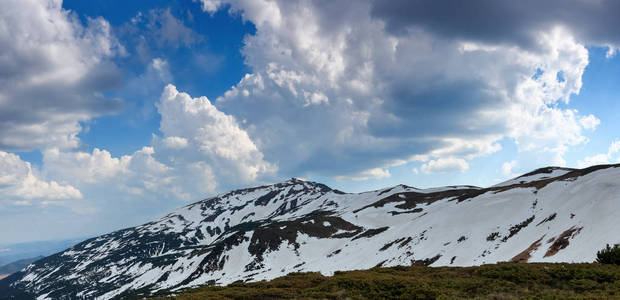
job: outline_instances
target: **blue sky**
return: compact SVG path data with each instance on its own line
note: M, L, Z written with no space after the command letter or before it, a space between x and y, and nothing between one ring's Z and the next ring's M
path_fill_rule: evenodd
M424 187L462 184L488 186L543 166L583 167L604 163L618 163L620 156L620 105L617 100L620 77L620 57L616 54L620 40L613 28L617 3L607 0L597 4L575 1L470 2L455 16L451 0L426 5L418 1L284 1L202 0L148 1L8 0L2 3L0 46L0 138L0 226L6 229L0 235L4 243L99 234L147 221L178 207L228 190L300 177L317 181L351 193L401 184Z
M243 63L243 57L239 50L243 44L243 36L253 33L254 29L251 23L244 23L239 17L230 17L226 11L221 11L210 16L205 16L198 3L187 1L63 1L63 7L77 13L81 18L105 16L111 25L121 27L140 14L146 15L150 10L167 10L185 26L195 32L198 40L189 47L172 45L157 46L153 41L149 42L150 57L166 58L170 66L169 70L178 88L191 94L202 95L212 98L216 98L237 82L246 73L250 71ZM86 147L96 147L108 149L114 156L130 154L139 149L150 141L152 132L157 132L159 125L158 115L154 111L154 104L165 84L152 83L147 91L133 91L129 88L107 91L110 96L124 98L126 106L122 113L96 119L89 124L90 131L80 133L80 137ZM116 64L123 69L125 78L140 76L147 66L137 58L135 52L117 59ZM124 45L135 46L135 35L120 35L121 41ZM146 22L137 23L138 31L146 31ZM205 60L200 64L195 63L199 59Z

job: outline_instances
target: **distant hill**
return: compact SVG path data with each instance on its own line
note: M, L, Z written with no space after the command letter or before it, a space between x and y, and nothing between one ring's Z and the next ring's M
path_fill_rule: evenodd
M543 168L491 187L455 186L421 189L403 185L361 193L344 193L320 183L295 179L275 184L232 191L179 208L162 218L139 226L121 230L84 241L66 250L37 261L0 282L0 299L88 299L138 298L172 294L184 289L207 285L227 285L237 281L248 282L272 279L296 272L318 272L327 276L340 271L399 266L423 265L435 267L484 265L500 262L592 262L604 245L619 243L618 224L620 217L620 165L601 165L583 169ZM571 283L586 289L599 279L577 278ZM505 275L527 279L527 269L515 269Z
M16 272L24 268L30 264L31 263L42 258L44 258L44 256L38 256L38 257L23 259L14 262L1 266L0 267L0 274L11 274Z
M0 266L24 259L28 259L40 256L47 256L64 250L87 238L75 238L73 239L66 239L56 240L40 241L9 244L0 244Z

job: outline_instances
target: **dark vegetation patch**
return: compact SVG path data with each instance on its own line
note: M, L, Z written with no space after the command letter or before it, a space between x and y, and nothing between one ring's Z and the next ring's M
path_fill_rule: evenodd
M342 234L338 234L339 237L350 237L359 233L364 229L336 216L331 216L329 212L319 212L294 220L274 222L258 227L254 227L248 251L258 259L262 261L263 255L266 251L273 251L278 249L282 243L287 242L296 249L299 247L296 241L298 234L303 233L309 236L319 238L333 238L337 236L336 232L340 230L344 231L350 235L346 236ZM330 226L325 226L323 222L328 222Z
M493 232L487 236L486 240L489 241L495 241L499 236L499 232Z
M339 249L337 250L336 250L332 252L327 255L328 258L338 254L343 250Z
M237 282L224 287L212 286L189 290L168 299L186 300L193 299L422 299L609 299L617 299L620 295L620 266L595 264L565 264L531 263L525 264L502 263L473 267L427 267L421 266L378 268L367 270L336 272L333 277L324 276L319 273L294 273L268 281L246 283Z
M369 229L354 237L352 240L355 240L361 238L369 238L379 234L390 228L386 226L387 227L383 227L375 229Z
M374 268L378 268L383 266L388 260L384 260L380 262L376 265L375 266Z
M616 243L613 247L608 244L607 244L605 248L597 252L597 257L596 262L603 264L609 264L620 265L620 245Z
M555 219L557 215L557 213L553 213L553 214L544 219L535 226L538 226L546 222L547 222L551 221Z
M405 211L391 211L389 212L393 215L392 216L401 214L418 213L423 211L423 209L421 208L414 208L416 209Z
M399 246L398 247L399 249L406 246L406 245L410 243L413 239L412 237L408 237L405 241L401 242Z
M557 237L544 256L545 257L553 256L561 250L566 248L569 244L569 240L578 234L579 234L583 227L575 228L574 226L569 229L565 231Z
M413 260L411 261L411 265L426 266L428 266L437 261L442 255L438 254L436 256L429 258L418 260Z
M412 189L412 187L402 184L400 184L391 188L386 189L377 194L377 196L379 196L383 194L387 193L391 191L395 188L398 187L402 187L404 189Z
M510 260L511 262L522 263L526 263L531 257L531 253L539 248L541 244L541 242L544 237L544 234L541 238L534 242L527 248L525 250L518 254Z
M405 240L407 238L403 237L390 242L386 244L378 250L380 251L384 251L391 247L393 245L397 243L399 243Z
M222 269L227 261L235 258L228 257L225 253L245 241L249 241L248 251L255 259L245 266L246 271L260 270L263 266L264 256L267 252L277 250L283 245L290 245L296 250L300 245L296 242L298 234L302 233L312 237L323 238L352 237L362 232L363 228L348 222L336 216L332 216L330 212L318 211L295 220L279 221L251 221L238 224L227 229L222 236L228 234L226 238L217 241L208 247L195 252L194 255L198 255L208 253L195 272L180 284L186 284L206 273L210 273ZM342 233L335 234L339 231L345 231L346 235ZM329 226L324 226L325 222L329 222Z
M280 192L280 190L273 190L255 200L254 205L259 206L265 206L269 203L271 199L275 198Z
M428 193L414 192L406 192L396 193L381 199L352 212L356 213L370 207L378 208L390 203L405 202L396 205L396 208L407 210L415 209L418 204L429 204L442 199L453 198L459 202L479 195L484 193L484 189L483 189L473 187L465 189L454 189Z
M522 229L528 226L535 218L535 216L534 215L520 223L513 226L509 229L509 235L502 238L502 242L506 242L507 240L515 235Z
M376 195L379 196L386 193L391 192L389 191L393 190L393 188L390 188L386 189Z
M466 238L468 237L462 236L456 241L459 243L464 241L468 239Z
M242 217L241 221L244 221L249 218L253 216L255 216L255 212L250 212L252 213L249 213L243 217Z
M523 178L539 174L551 174L553 171L558 170L564 170L569 172L577 169L568 168L556 167L543 167L545 168L540 168L528 173L522 175L516 178L516 179Z

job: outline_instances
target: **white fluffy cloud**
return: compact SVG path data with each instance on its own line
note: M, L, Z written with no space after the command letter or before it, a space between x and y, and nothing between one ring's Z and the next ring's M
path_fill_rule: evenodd
M55 148L44 151L43 159L45 172L49 173L59 180L64 181L82 182L91 183L102 181L115 177L125 170L131 161L131 156L124 156L120 158L113 158L108 151L95 148L92 153L80 152L63 152Z
M235 118L220 111L205 97L193 98L186 93L178 92L175 86L169 84L164 90L157 107L161 117L160 130L164 136L162 143L165 147L164 155L168 155L171 148L184 149L180 154L175 154L171 163L179 164L183 161L204 161L218 169L218 175L229 178L236 178L246 181L255 180L259 174L272 173L278 170L275 166L263 160L263 155L244 129L242 129ZM156 139L156 145L160 142Z
M280 170L288 174L310 173L325 175L361 174L369 170L385 168L395 161L411 161L424 156L428 170L442 159L461 159L454 170L462 170L469 160L501 150L498 140L508 137L518 145L520 151L537 151L547 156L550 163L564 164L563 155L568 147L587 142L584 130L593 130L600 121L593 115L583 116L577 111L564 106L582 87L581 77L588 62L588 52L568 28L544 26L528 32L530 42L525 46L519 41L486 42L457 36L441 36L423 26L410 26L396 33L386 30L386 21L372 16L373 3L363 1L347 2L259 1L220 1L202 0L203 10L212 13L228 2L231 10L256 25L256 34L246 37L243 53L252 72L217 100L222 109L248 121L248 131L269 159L281 159Z
M583 168L588 167L594 165L614 163L620 163L620 141L614 141L610 146L607 153L602 153L587 157L580 161L578 163L579 168Z
M357 181L361 181L371 179L376 179L389 178L391 175L389 171L389 170L381 168L373 168L375 169L370 169L362 171L357 174L348 176L336 176L335 179L337 180L346 181L350 180Z
M101 188L107 191L108 196L113 195L128 198L138 195L143 196L149 193L157 193L178 198L185 198L185 191L178 194L174 193L180 191L185 187L180 180L173 181L174 177L171 173L171 167L164 165L153 157L154 151L153 147L144 147L132 154L116 158L111 155L108 151L95 148L92 153L82 152L66 152L55 149L46 150L43 154L43 172L46 176L62 182L69 182L82 190L90 196L97 197L96 191Z
M516 165L517 167L517 161L515 160L511 160L513 161L509 161L502 164L502 174L504 178L512 178L516 176L515 172L513 170Z
M107 59L124 51L111 34L109 23L102 18L87 19L87 26L83 26L77 17L62 8L62 0L4 0L0 12L0 95L0 149L9 150L24 150L43 149L49 147L71 148L78 145L77 134L81 131L80 121L86 121L96 116L118 111L121 104L119 100L107 99L102 96L101 91L116 85L119 73L116 67Z
M440 158L436 160L431 160L421 166L421 170L426 173L451 172L462 172L466 171L469 167L468 163L464 159L449 157L447 158Z
M584 129L589 129L593 130L594 129L600 124L600 120L594 116L590 114L590 115L583 117L579 120L579 121Z
M233 117L218 110L206 97L194 98L185 93L178 92L175 86L169 84L164 90L157 106L161 119L160 130L163 136L153 136L152 145L146 146L130 155L114 157L107 150L95 148L92 152L66 151L54 148L43 151L43 173L46 177L75 186L91 197L109 197L129 200L147 198L165 200L195 200L212 193L218 188L228 188L232 184L240 182L245 183L258 180L260 176L274 175L276 166L263 160L263 156L254 143Z
M30 163L22 160L15 154L0 151L0 198L0 206L11 205L18 205L53 204L60 201L83 198L81 192L73 186L61 184L55 181L46 181L42 179L33 168Z

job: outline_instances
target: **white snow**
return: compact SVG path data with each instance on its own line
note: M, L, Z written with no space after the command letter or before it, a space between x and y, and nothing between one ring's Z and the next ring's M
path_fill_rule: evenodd
M449 198L415 205L423 211L409 211L396 207L407 200L406 192L429 193L448 190L476 189L470 186L458 186L421 190L401 185L388 189L356 194L323 193L310 181L290 181L280 188L269 186L222 195L208 206L200 202L179 209L156 222L136 227L136 231L147 234L190 232L178 238L190 248L174 249L164 241L153 243L148 257L162 258L168 255L181 255L172 264L156 266L150 263L142 263L138 257L127 257L102 267L106 275L100 282L116 282L127 277L118 288L96 298L109 299L127 290L149 286L167 273L167 280L157 283L155 290L177 290L207 283L226 284L239 280L268 280L295 271L315 271L329 275L338 270L366 269L380 264L384 266L409 265L414 261L438 257L431 266L468 266L510 260L540 239L540 247L530 252L532 262L593 262L596 252L608 244L620 243L620 237L617 233L617 221L620 217L620 168L611 167L568 180L554 181L539 189L518 187L502 191L492 190L460 202ZM299 231L295 243L282 242L277 250L265 252L261 263L248 251L253 235L252 231L245 232L244 241L222 254L223 269L203 273L186 284L179 285L196 271L211 250L198 251L232 236L236 232L224 232L225 224L231 227L245 222L267 220L282 222L304 217L316 211L332 211L332 215L366 230L388 228L371 236L340 238L318 238ZM63 252L63 259L80 259L65 280L86 280L88 265L103 260L124 245L138 244L140 240L130 240L130 233L117 238L111 238L98 247L92 242L81 250L76 248ZM39 284L47 278L52 278L59 268L53 266L43 271L30 266L20 282L40 290L40 300L48 297L50 290ZM565 175L568 170L556 169L549 173L541 173L507 181L495 187ZM546 255L554 241L569 229L575 230L567 247L552 255ZM396 194L399 200L376 208L370 204ZM255 200L273 191L279 191L266 205L256 205ZM92 298L96 290L94 286L80 295ZM208 225L212 230L219 227L222 232L211 236L207 232ZM325 227L334 227L337 223L322 220L319 224ZM198 230L205 236L197 244L190 239L199 237ZM354 232L338 228L334 235ZM221 212L211 223L204 219ZM316 220L309 218L304 224L314 224ZM284 202L288 212L279 211ZM289 226L279 225L281 231Z

